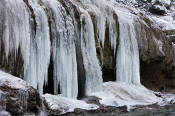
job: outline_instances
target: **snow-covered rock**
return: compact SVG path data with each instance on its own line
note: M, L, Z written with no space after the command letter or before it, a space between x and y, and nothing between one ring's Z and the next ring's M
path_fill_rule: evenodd
M29 87L26 82L21 79L14 76L10 74L6 73L2 71L0 71L0 86L2 87L3 86L7 86L11 88L16 89L24 90L24 91L29 89Z
M22 115L26 113L38 114L40 109L41 109L41 102L40 97L37 91L33 87L29 86L26 82L21 79L6 73L2 71L0 71L0 108L1 110L5 110L9 112L13 115Z
M150 3L155 4L160 4L166 7L169 7L171 3L171 0L152 0L152 2Z
M159 0L164 6L169 7L171 3L171 0Z
M162 94L161 92L161 96L162 100L158 103L160 106L166 106L168 104L175 104L175 95L173 94Z

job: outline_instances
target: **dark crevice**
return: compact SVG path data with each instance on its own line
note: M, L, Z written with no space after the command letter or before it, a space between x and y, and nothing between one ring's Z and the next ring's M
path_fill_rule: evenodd
M82 53L81 46L81 41L82 41L80 37L80 30L77 31L79 31L79 35L77 32L77 37L78 37L76 41L76 51L77 65L78 79L78 98L81 98L85 96L85 86L86 76L84 66ZM84 27L80 27L79 29L82 28Z
M43 89L43 93L47 93L54 94L54 88L53 75L54 71L53 73L54 68L53 70L54 65L53 67L53 62L51 58L50 63L48 70L48 83L44 85Z
M103 75L103 81L105 82L112 81L116 81L116 73L115 69L117 68L115 68L116 64L115 66L116 62L114 52L111 47L109 39L109 30L110 32L109 27L109 25L106 21L106 25L105 38L105 42L103 52L103 58L104 56L103 63L103 69L102 67Z

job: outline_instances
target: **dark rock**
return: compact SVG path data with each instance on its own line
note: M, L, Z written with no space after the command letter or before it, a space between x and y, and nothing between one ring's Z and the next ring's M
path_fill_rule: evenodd
M166 7L162 5L156 5L158 4L154 5L151 5L150 9L149 10L150 12L154 14L163 15L167 13L167 11Z
M158 97L162 97L162 94L159 92L154 92L154 94Z

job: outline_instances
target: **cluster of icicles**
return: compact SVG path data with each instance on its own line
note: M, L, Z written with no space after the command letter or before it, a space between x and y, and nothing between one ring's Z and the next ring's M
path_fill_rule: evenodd
M27 100L29 96L28 92L23 90L22 91L20 90L18 91L17 91L16 95L19 101L21 101L21 104L25 111L26 109L27 111L27 103L28 101ZM6 110L7 98L7 94L0 91L0 103L1 107L0 108L0 112L2 110Z
M139 62L139 57L138 48L133 21L134 21L133 17L118 10L115 6L114 0L0 0L0 21L4 23L0 25L3 29L2 39L4 43L7 59L10 52L17 52L19 48L20 48L24 64L24 73L23 78L34 87L38 89L41 94L43 93L43 87L48 81L48 70L51 59L53 62L53 68L54 72L53 76L54 84L54 94L58 94L58 86L60 86L61 94L65 97L76 98L78 93L78 78L85 78L85 94L101 91L102 87L102 73L99 61L97 57L96 48L96 41L100 42L101 47L103 48L105 43L105 39L109 39L111 48L116 56L116 75L117 81L119 81L140 85ZM78 63L82 59L85 74L84 77L78 77ZM109 38L105 38L105 32L108 25L109 31ZM117 39L119 39L119 43L117 43ZM81 59L78 58L82 55ZM119 25L119 30L117 25L117 24ZM95 22L96 28L94 26Z

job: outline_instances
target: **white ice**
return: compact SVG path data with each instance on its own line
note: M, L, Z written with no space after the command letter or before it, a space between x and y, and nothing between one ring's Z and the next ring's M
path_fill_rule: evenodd
M76 108L78 108L86 110L93 110L98 109L98 106L93 104L88 104L83 101L70 99L68 98L66 98L56 95L55 95L46 94L42 96L46 99L46 101L51 109L54 110L60 110L62 114L69 112L73 112Z
M131 107L129 106L142 105L148 105L160 102L162 99L155 96L153 92L147 89L143 86L141 85L137 85L131 84L120 82L107 82L103 84L103 92L95 93L91 94L96 96L100 98L101 98L100 103L107 106L115 106L117 107L126 105L129 109Z
M24 66L24 80L25 80L29 83L35 88L38 89L41 94L43 93L43 88L44 84L47 84L48 74L48 69L50 61L51 49L50 37L49 32L48 21L47 16L44 10L40 5L38 0L29 0L29 3L32 7L34 11L36 23L37 23L36 27L36 31L35 34L33 34L31 33L30 53L29 60L29 64ZM35 27L31 27L32 29L33 31Z

